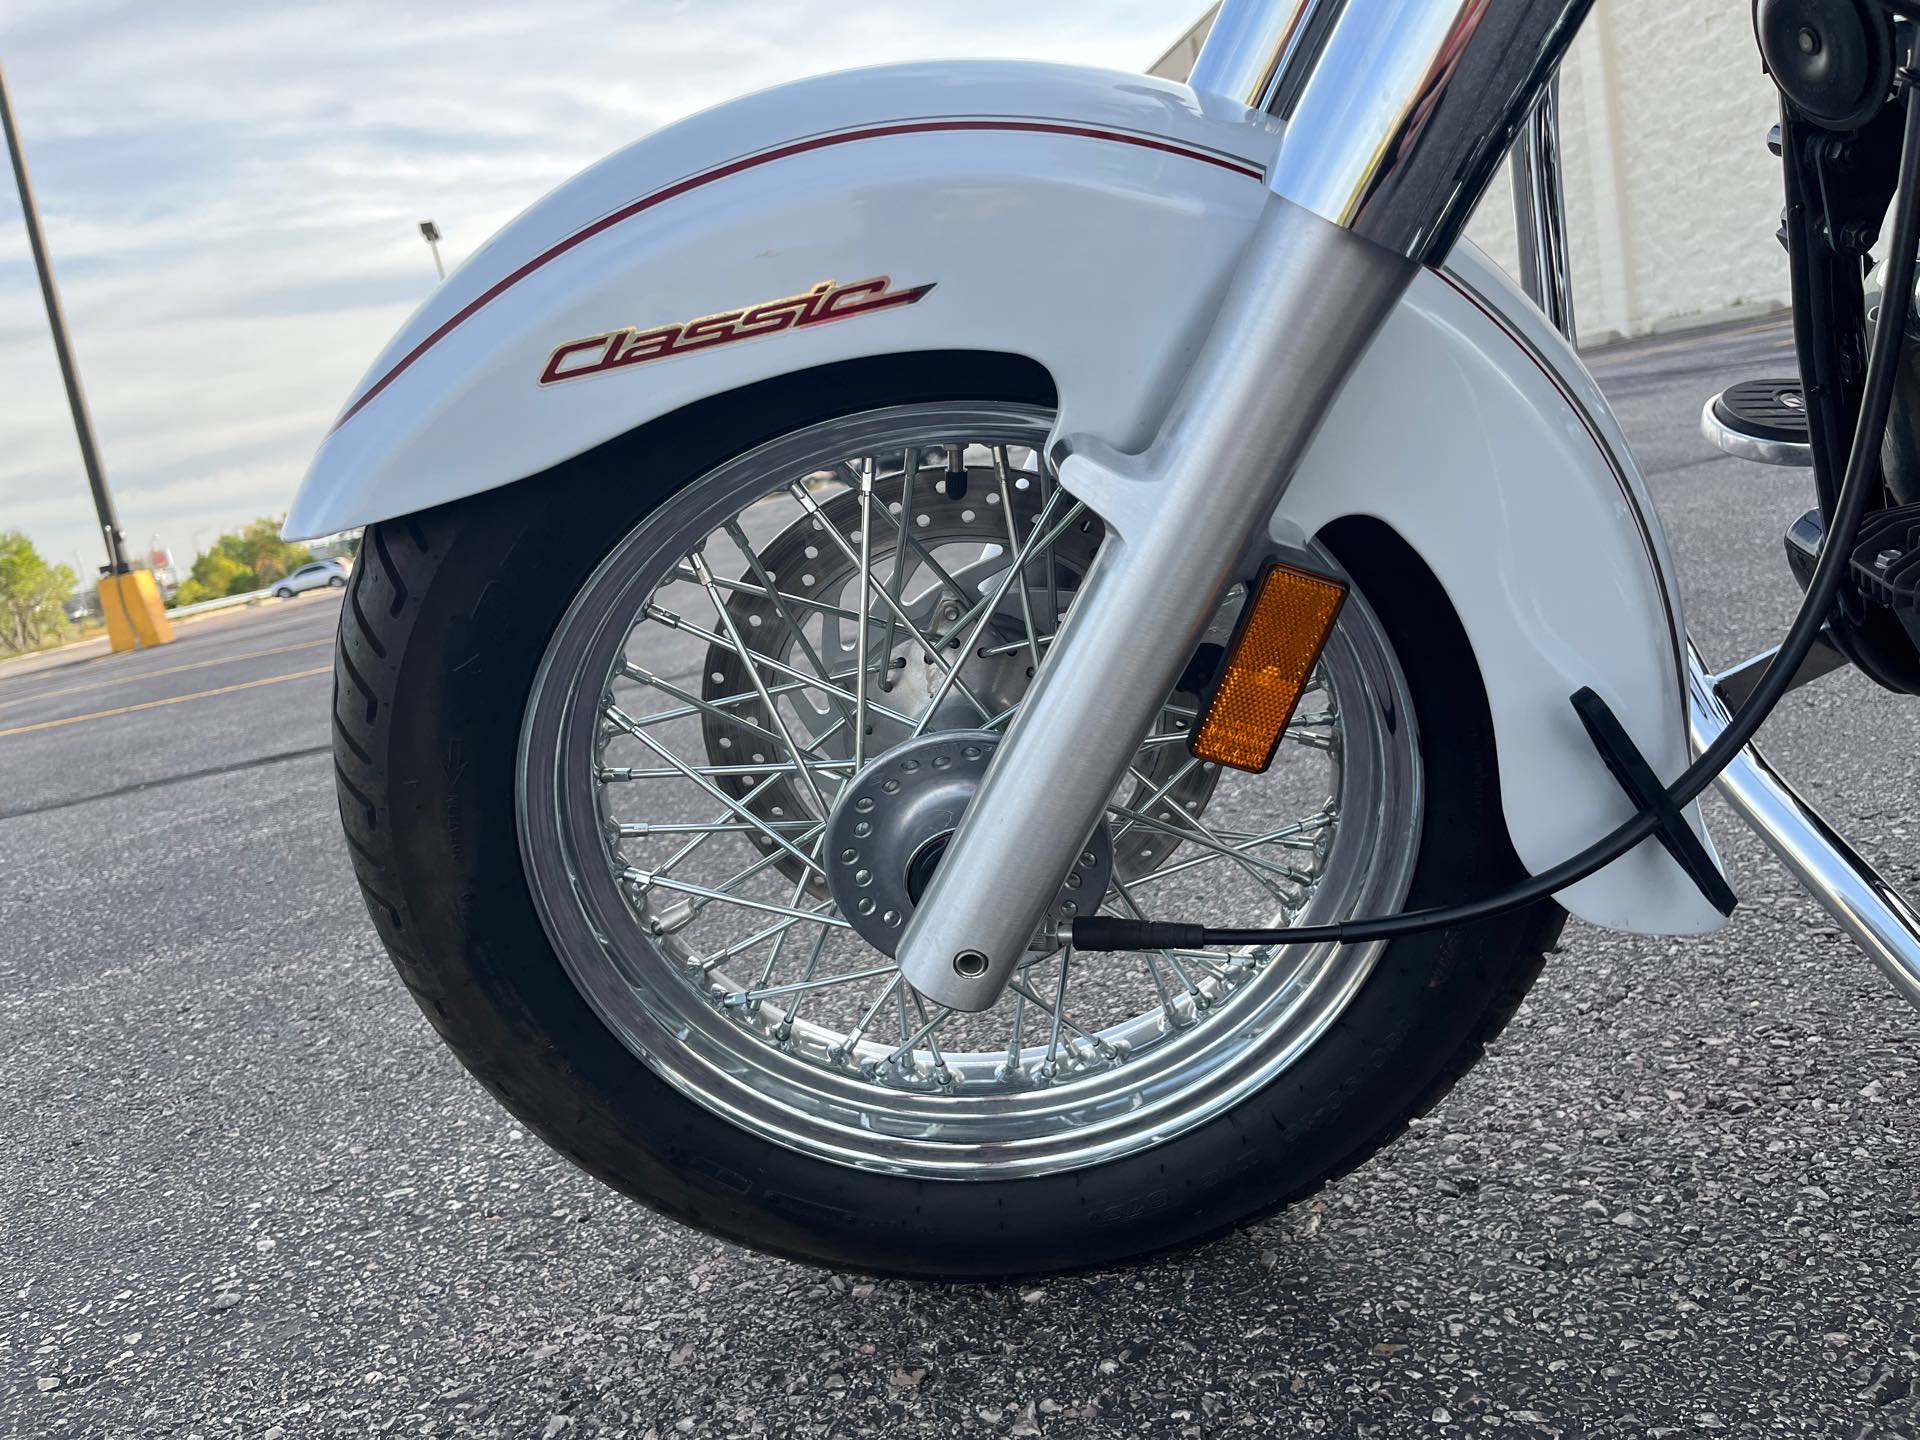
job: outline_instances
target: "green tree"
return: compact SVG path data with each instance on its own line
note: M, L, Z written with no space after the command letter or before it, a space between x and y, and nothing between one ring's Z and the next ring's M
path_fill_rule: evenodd
M16 530L0 532L0 650L24 650L34 648L64 632L67 622L61 602L76 588L76 578L69 566L49 564L24 534Z
M286 542L280 536L280 521L264 517L252 522L236 535L224 535L216 543L216 550L224 550L244 568L251 571L257 583L253 588L261 588L272 584L312 558L306 547Z
M305 547L281 540L279 521L263 516L236 532L221 535L209 550L195 560L189 579L179 587L173 602L177 607L266 588L312 558Z

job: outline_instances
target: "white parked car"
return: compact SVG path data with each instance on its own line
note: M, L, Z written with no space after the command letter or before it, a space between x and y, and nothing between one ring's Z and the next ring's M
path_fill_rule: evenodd
M308 563L290 573L272 587L272 593L279 599L290 599L296 594L307 590L326 587L343 588L347 582L347 571L345 565L337 559L327 559Z

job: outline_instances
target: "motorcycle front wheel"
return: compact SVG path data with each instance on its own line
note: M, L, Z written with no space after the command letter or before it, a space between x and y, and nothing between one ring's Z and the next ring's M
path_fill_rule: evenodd
M845 1268L932 1277L1003 1277L1114 1262L1207 1238L1307 1195L1383 1146L1470 1067L1524 995L1563 918L1556 906L1385 944L1083 955L1036 949L994 1009L969 1016L926 1002L899 978L889 946L939 853L907 822L979 768L1015 713L1102 540L1100 522L1055 485L1043 457L1052 397L1035 377L956 357L908 357L768 386L688 410L524 483L369 529L343 610L336 667L335 742L342 820L371 915L404 980L460 1060L530 1128L592 1173L676 1220L779 1254ZM1319 538L1312 561L1345 572L1355 588L1271 770L1257 777L1196 762L1185 747L1200 695L1175 689L1109 804L1076 906L1129 917L1256 925L1330 921L1476 895L1520 874L1500 818L1490 721L1465 637L1433 580L1384 526L1349 520ZM1208 642L1228 637L1241 596L1228 595Z

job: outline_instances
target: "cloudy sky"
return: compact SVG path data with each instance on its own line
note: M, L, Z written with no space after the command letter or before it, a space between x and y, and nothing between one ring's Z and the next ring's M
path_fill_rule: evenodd
M224 527L285 510L310 452L367 364L436 280L415 223L435 218L451 265L532 200L600 155L687 113L779 81L831 69L930 56L1014 56L1143 69L1181 34L1206 0L485 0L441 4L179 0L7 0L0 7L0 47L104 457L132 549L157 534L183 562ZM10 178L0 176L0 529L22 528L52 557L88 572L103 559Z

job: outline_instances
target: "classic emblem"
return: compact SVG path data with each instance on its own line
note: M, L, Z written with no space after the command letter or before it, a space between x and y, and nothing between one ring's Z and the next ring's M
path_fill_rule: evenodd
M917 302L935 286L931 283L899 291L889 291L890 277L881 276L844 285L826 279L803 293L641 331L631 326L562 344L552 352L538 381L546 385L793 329L818 325Z

